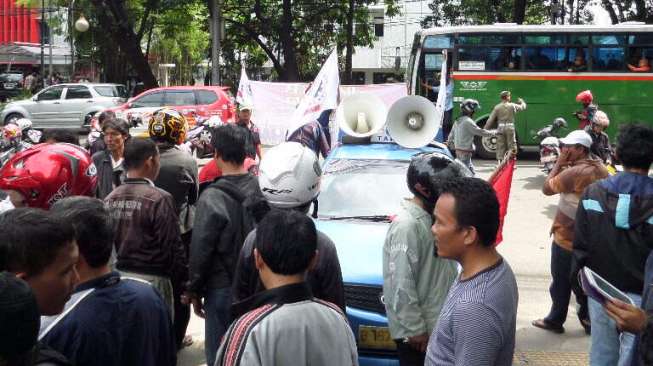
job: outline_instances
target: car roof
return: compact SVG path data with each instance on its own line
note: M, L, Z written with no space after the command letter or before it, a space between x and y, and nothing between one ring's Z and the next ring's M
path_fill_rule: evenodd
M52 86L77 86L81 85L88 86L124 86L123 84L107 83L63 83L59 84L56 84Z
M365 159L374 160L391 160L410 161L411 157L420 152L428 152L439 151L437 147L428 146L417 149L413 149L405 148L394 143L372 143L368 144L343 144L332 151L329 155L328 160L335 159L354 159L361 160Z
M228 88L229 87L221 86L205 86L202 85L198 86L177 86L159 87L146 90L149 91L147 92L158 90L227 90Z

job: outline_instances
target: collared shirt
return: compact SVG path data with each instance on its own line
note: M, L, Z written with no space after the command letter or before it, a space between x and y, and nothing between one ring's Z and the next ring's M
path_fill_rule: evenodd
M449 289L457 274L457 267L454 261L437 257L434 244L435 239L430 229L433 222L430 214L409 199L402 202L402 210L391 224L387 234L383 249L383 293L390 332L393 339L401 339L431 332L435 326L442 306L447 296Z
M506 124L514 124L515 120L515 114L526 109L527 107L526 103L522 99L521 103L514 103L506 101L503 101L495 106L487 122L486 121L485 129L491 129L498 122L499 125Z
M358 359L355 340L344 313L335 305L314 298L307 283L303 282L276 288L259 293L248 299L235 305L237 313L245 313L233 323L227 332L217 353L215 365L225 366L294 365L326 366L335 365L358 365Z
M69 313L58 322L42 340L44 344L61 353L76 365L119 366L135 366L176 365L176 351L170 316L166 306L161 298L151 285L138 281L122 278L116 271L78 285L69 303L74 301L75 295L91 290Z

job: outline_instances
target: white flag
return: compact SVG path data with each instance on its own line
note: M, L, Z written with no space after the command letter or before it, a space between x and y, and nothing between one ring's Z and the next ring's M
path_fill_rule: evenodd
M445 106L447 90L447 59L448 57L447 50L442 50L443 56L440 77L440 86L437 98L435 107L436 107L435 119L439 128L436 131L436 135L442 125L445 110Z
M245 105L253 107L253 95L250 83L244 65L243 65L241 69L241 74L238 88L237 92L236 101L241 105Z
M317 119L324 110L333 109L337 108L338 102L338 94L340 81L339 76L337 53L335 48L326 61L313 82L301 100L294 113L289 127L287 130L286 137L290 136L293 132L300 128L307 123Z

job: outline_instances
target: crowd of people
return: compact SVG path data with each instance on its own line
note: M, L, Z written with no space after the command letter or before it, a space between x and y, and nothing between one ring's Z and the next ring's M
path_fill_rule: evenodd
M176 365L176 352L194 341L186 335L191 310L205 321L205 357L208 365L358 365L356 340L346 316L343 279L334 242L317 228L308 213L320 192L321 173L319 155L329 151L319 121L298 133L298 141L288 141L262 152L255 124L251 120L251 107L243 107L237 123L218 126L212 131L213 159L200 172L196 160L181 148L188 127L183 115L166 107L154 113L148 127L150 139L130 138L128 123L109 113L100 116L102 135L90 148L93 154L55 134L45 143L17 154L0 171L0 323L0 365ZM499 202L489 182L473 177L473 136L498 136L503 139L501 157L515 151L514 114L526 108L526 102L512 103L510 92L505 91L490 117L498 132L477 127L472 118L480 104L466 99L448 137L457 158L441 152L420 153L412 157L405 178L412 197L403 201L387 232L383 250L383 296L390 334L396 345L400 365L511 365L514 355L518 291L514 272L494 247L500 223ZM545 195L561 195L552 228L551 271L551 312L533 326L562 334L572 291L580 304L578 318L591 338L591 365L652 365L653 258L651 242L653 180L647 176L653 160L653 129L631 123L621 127L614 154L623 165L625 171L610 177L598 153L603 151L607 114L595 110L588 126L560 139L561 154L541 189ZM628 295L632 303L589 299L578 286L577 273L587 266Z

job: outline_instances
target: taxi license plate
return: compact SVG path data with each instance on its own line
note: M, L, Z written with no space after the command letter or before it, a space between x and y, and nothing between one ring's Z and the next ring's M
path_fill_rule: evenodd
M359 326L358 336L359 340L359 347L363 348L382 349L396 349L396 344L392 338L389 331L387 327Z

